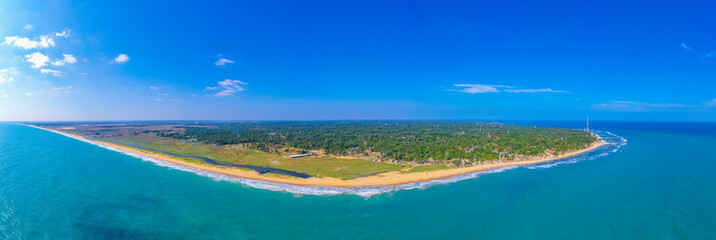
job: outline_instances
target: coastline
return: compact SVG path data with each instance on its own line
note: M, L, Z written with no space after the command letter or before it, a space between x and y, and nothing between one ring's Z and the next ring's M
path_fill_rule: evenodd
M559 160L590 151L609 143L602 140L595 141L592 145L587 148L568 152L558 157L541 157L530 160L487 164L468 167L445 169L433 171L409 173L392 172L384 173L372 176L348 180L327 177L323 178L310 177L312 178L277 177L262 175L255 171L242 169L231 167L226 167L202 163L195 163L167 155L139 149L99 140L92 140L77 135L31 125L27 125L23 125L59 134L68 137L102 146L106 146L128 152L187 167L233 177L247 179L300 186L319 186L343 188L352 187L361 187L394 186L418 182L422 182L452 177L504 167L528 165Z

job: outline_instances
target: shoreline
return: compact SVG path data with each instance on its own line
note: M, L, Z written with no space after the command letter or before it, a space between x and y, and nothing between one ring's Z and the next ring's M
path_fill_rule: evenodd
M557 157L540 157L530 160L487 164L468 167L445 169L433 171L409 173L392 172L382 173L377 175L349 180L344 180L328 177L322 178L310 177L312 178L277 177L262 175L255 171L229 167L225 167L203 163L195 163L167 155L139 149L99 140L92 140L77 135L31 125L21 124L27 126L48 131L68 137L98 145L106 146L167 162L187 167L233 177L247 179L300 186L319 186L343 188L354 187L363 187L394 186L418 182L422 182L447 178L504 167L528 165L559 160L587 152L610 143L599 139L586 148L565 153Z

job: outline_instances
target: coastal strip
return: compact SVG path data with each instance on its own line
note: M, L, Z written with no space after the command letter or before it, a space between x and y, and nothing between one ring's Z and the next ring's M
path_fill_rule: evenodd
M138 155L194 169L223 175L231 177L297 186L313 186L333 188L369 187L405 185L451 178L458 178L462 175L467 175L481 172L485 172L526 165L532 165L547 162L556 161L591 151L602 146L610 144L602 140L597 140L587 148L564 153L558 157L543 157L530 160L485 164L467 167L447 169L425 172L406 173L396 172L389 172L376 175L348 180L327 177L323 178L310 177L312 178L282 177L260 174L259 172L231 167L220 166L203 163L188 162L180 158L105 141L89 139L77 135L31 125L25 125L48 131L113 150L133 155Z
M178 157L190 158L199 159L206 163L219 166L236 167L250 169L260 173L260 174L271 173L279 174L301 178L310 178L311 176L307 174L303 173L268 167L250 165L232 164L234 163L219 162L209 158L197 156L180 155L160 150L141 147L131 143L125 143L114 141L114 142L122 144L128 145L133 148L155 152L171 156Z

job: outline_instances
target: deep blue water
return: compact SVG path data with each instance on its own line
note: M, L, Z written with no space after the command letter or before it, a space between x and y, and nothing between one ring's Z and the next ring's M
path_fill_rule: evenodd
M19 125L0 123L0 239L470 239L716 239L716 123L672 123L592 122L592 128L612 132L629 140L618 152L597 158L552 166L520 168L429 188L396 191L366 198L354 195L318 196L302 195L258 189L227 181L219 181L192 173L165 167L49 132ZM569 122L515 122L515 124L580 128L583 123Z

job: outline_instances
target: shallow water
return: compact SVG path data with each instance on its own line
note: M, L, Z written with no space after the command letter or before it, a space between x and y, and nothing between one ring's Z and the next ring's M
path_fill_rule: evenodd
M716 124L593 122L593 128L610 132L629 140L627 144L613 153L600 152L566 161L496 171L460 181L385 193L384 189L369 197L346 194L317 196L291 193L277 185L270 191L246 186L264 187L261 182L235 183L236 179L225 178L202 172L189 172L158 165L148 159L143 160L49 132L19 125L0 124L0 239L255 239L259 238L280 239L386 239L407 238L430 239L611 239L713 239L716 234L716 165ZM575 122L537 122L531 124L543 126L579 127Z

